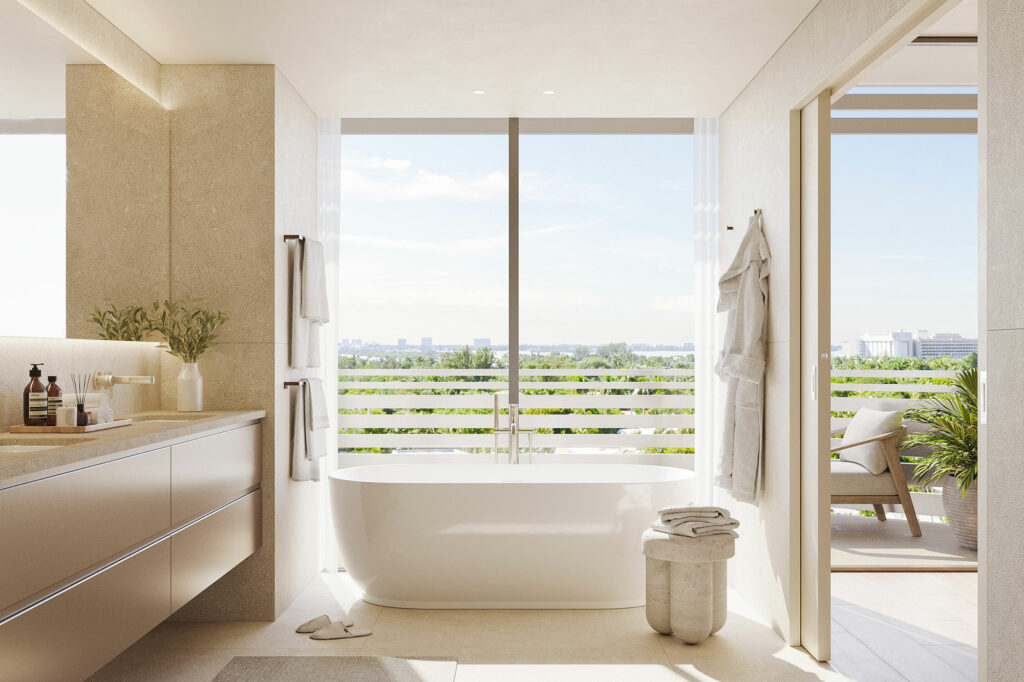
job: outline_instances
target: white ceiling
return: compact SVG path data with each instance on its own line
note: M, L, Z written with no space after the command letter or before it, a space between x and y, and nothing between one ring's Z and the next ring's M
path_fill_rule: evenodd
M65 65L71 63L97 63L96 59L15 0L0 0L0 119L61 118L65 117Z
M859 85L920 86L972 86L978 84L978 49L976 45L908 45L887 60L868 70L860 80ZM977 0L965 0L933 23L922 29L920 36L978 36L978 9Z
M723 111L819 0L362 0L88 0L102 14L161 63L275 63L320 116L360 117L509 116L674 116L715 115Z

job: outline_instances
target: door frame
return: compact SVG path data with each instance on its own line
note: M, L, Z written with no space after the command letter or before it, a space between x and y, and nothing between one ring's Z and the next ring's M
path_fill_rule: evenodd
M825 89L802 109L791 113L793 166L798 169L797 191L791 199L796 203L794 215L798 216L799 290L800 301L798 366L795 373L799 377L800 503L800 642L819 661L827 660L831 657L830 558L830 457L829 448L831 413L830 408L831 247L830 238L831 90Z

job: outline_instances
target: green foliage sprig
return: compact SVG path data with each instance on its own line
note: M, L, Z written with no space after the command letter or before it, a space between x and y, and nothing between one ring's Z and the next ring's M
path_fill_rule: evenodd
M102 309L96 306L88 319L99 327L99 335L102 340L142 341L152 330L147 311L144 307L131 305L121 308L111 303L108 308Z
M168 300L153 303L150 317L152 329L162 335L165 341L159 346L188 364L197 362L199 356L206 352L217 338L216 330L229 320L229 315L222 311L213 311L202 307L200 300L188 297L182 302L172 302Z
M901 449L922 445L928 447L931 453L915 468L915 475L927 484L948 475L954 478L963 496L978 476L977 432L978 428L977 399L977 368L969 368L958 372L953 382L953 392L942 394L926 401L924 406L907 410L904 415L905 420L919 422L931 427L928 431L907 436L901 445Z

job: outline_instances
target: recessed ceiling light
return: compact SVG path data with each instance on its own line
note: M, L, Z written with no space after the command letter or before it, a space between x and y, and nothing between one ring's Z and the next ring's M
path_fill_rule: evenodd
M483 90L476 90L472 91L472 94L477 95L481 95L485 94L485 91Z
M551 95L555 94L555 91L553 90L546 90L542 91L542 94L547 95Z

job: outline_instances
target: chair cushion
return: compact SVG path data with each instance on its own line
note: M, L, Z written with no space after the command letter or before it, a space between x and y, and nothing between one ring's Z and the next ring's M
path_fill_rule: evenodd
M842 440L842 446L862 441L889 433L898 429L902 421L902 411L887 412L864 407L859 409L847 427ZM839 452L841 461L858 463L873 474L880 474L887 470L887 463L882 445L878 442L874 442Z
M863 496L874 495L896 495L897 491L890 473L873 474L858 463L831 459L831 495L859 495Z

